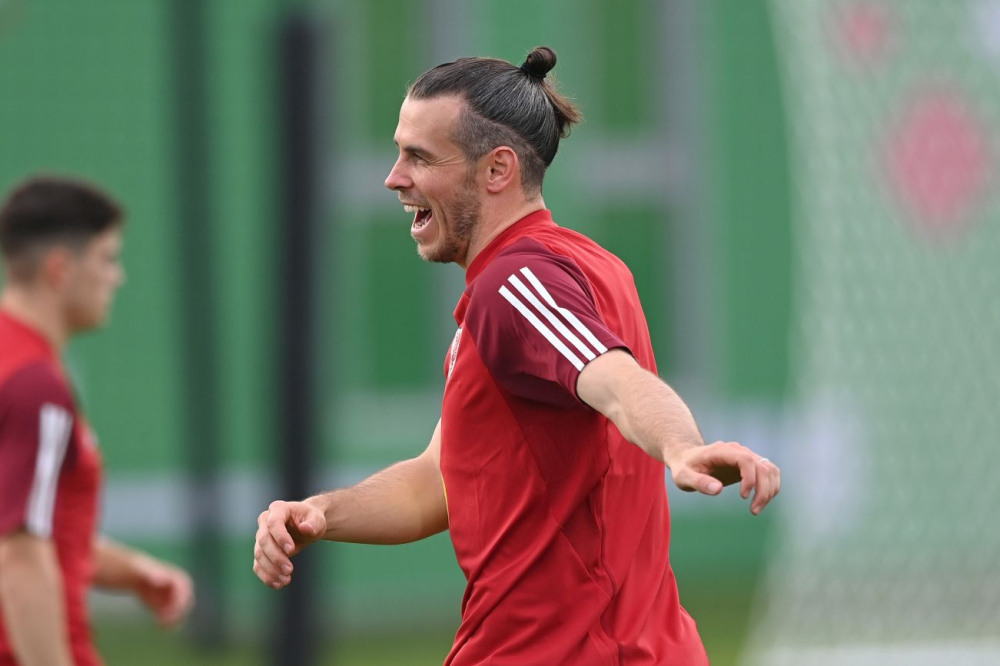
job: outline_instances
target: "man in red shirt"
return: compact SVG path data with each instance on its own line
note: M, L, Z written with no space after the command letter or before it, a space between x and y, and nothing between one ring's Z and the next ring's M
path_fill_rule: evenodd
M95 438L81 412L59 355L73 334L100 326L108 316L115 292L125 279L120 263L122 213L113 200L88 184L64 178L33 178L13 190L0 209L0 257L5 285L0 293L0 666L88 666L102 664L92 644L86 600L91 583L106 588L134 592L167 627L181 621L194 601L191 579L182 570L99 536L96 530L101 464Z
M429 70L412 85L402 106L395 138L400 154L385 183L414 217L410 231L424 260L459 263L466 271L466 289L454 311L458 328L445 361L446 385L440 419L427 450L356 485L298 502L274 502L259 518L254 570L264 582L278 589L291 582L291 557L316 539L372 543L404 543L449 529L460 566L468 579L460 626L446 665L643 665L701 666L708 662L694 622L681 607L669 559L669 515L664 484L664 463L680 489L714 495L736 481L757 515L780 490L778 467L733 441L706 445L690 412L675 392L658 378L646 323L630 272L621 261L584 236L555 225L541 197L542 176L579 112L544 79L556 61L552 50L540 46L520 68L491 58L464 59Z

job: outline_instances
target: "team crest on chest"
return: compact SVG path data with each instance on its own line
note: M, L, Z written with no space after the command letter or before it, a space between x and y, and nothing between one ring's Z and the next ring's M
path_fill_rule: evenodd
M449 359L449 366L447 375L447 379L450 379L456 363L459 349L462 332L462 328L460 326L456 332L451 345Z

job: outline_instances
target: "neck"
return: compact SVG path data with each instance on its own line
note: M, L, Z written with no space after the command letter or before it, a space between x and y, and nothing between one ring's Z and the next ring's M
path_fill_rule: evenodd
M531 201L522 201L519 205L507 207L494 211L487 215L487 211L483 211L482 222L477 233L471 238L465 261L459 264L466 271L478 255L493 240L505 230L529 214L546 208L543 198L539 196Z
M55 303L51 297L29 287L7 286L0 294L0 309L37 331L61 354L69 338L68 328L63 322Z

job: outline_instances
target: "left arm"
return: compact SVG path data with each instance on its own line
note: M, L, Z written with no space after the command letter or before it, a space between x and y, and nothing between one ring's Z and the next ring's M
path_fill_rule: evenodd
M194 598L192 581L186 572L172 565L156 559L145 553L129 548L99 535L94 542L95 575L94 582L96 586L111 590L127 591L136 595L154 614L163 627L173 627L180 623L190 611Z
M640 367L632 356L621 350L611 350L592 361L582 370L577 381L577 392L580 399L613 422L625 438L668 467L677 486L683 490L715 495L726 485L741 481L741 495L745 500L754 490L754 499L750 507L753 514L759 514L780 489L780 469L749 449L734 442L719 442L706 446L690 410L673 389L656 376Z

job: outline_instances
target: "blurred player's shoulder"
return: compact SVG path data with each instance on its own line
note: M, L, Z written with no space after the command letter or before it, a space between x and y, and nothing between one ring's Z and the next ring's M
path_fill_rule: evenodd
M4 312L0 312L0 389L5 393L12 393L22 395L39 391L61 398L68 398L70 393L51 347L39 333Z

